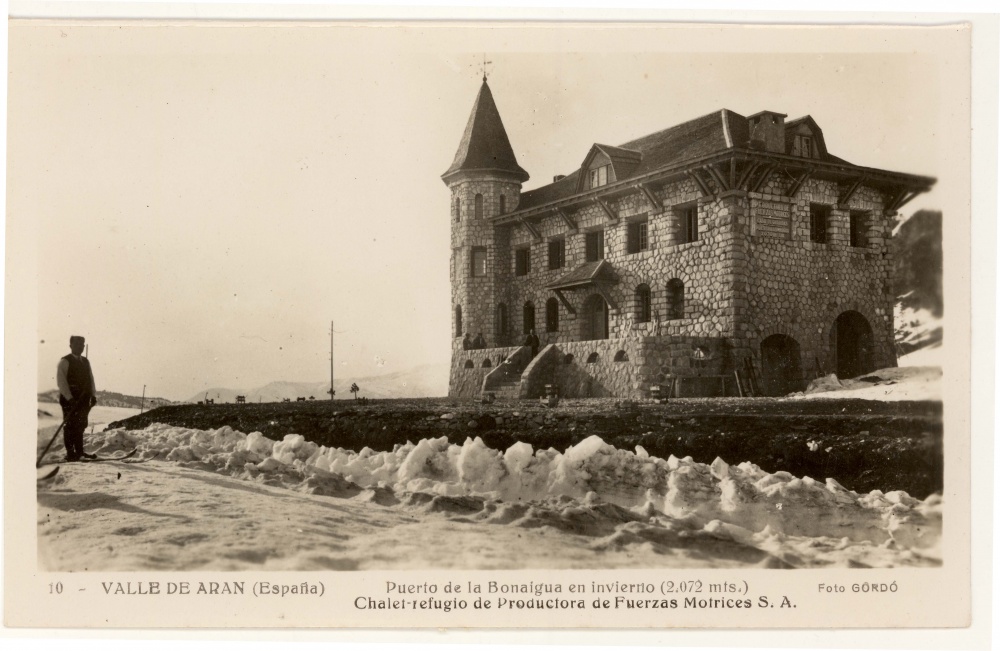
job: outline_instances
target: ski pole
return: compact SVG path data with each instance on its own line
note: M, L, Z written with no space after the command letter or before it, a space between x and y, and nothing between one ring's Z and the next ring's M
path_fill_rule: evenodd
M55 433L43 450L36 462L36 468L40 467L42 460L69 419L77 413L83 403L81 397L81 402L78 403L63 420L57 429Z

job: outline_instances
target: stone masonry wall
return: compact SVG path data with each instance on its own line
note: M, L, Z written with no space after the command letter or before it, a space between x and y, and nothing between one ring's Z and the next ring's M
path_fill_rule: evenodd
M830 340L836 317L848 310L860 313L871 326L874 346L871 369L896 365L893 341L893 302L891 276L892 262L889 244L891 226L883 210L883 197L876 189L861 186L845 206L837 204L840 187L832 182L814 179L804 183L793 200L783 198L790 180L779 178L768 183L759 194L752 193L741 200L749 204L750 223L741 225L751 231L745 239L746 264L737 270L736 287L740 292L737 335L732 341L736 356L752 355L759 369L761 341L772 335L781 334L794 338L800 346L801 368L806 381L819 372L830 373L836 371L836 351ZM782 238L755 227L756 206L768 202L787 202L790 209L790 232ZM810 203L824 204L830 208L826 243L810 242ZM867 214L866 246L850 247L850 213L853 209Z
M838 315L851 310L863 316L873 331L872 368L895 365L892 313L890 227L880 191L862 184L844 206L837 203L845 187L819 178L806 181L792 199L786 197L792 179L777 173L758 193L729 191L701 197L693 181L685 180L652 188L663 209L657 211L640 191L606 200L619 217L615 224L599 205L589 204L568 214L578 227L573 229L557 214L535 221L538 239L521 223L493 226L485 217L499 213L498 195L516 197L520 185L496 177L452 183L454 196L462 197L462 221L453 221L452 289L453 305L462 305L465 331L485 333L489 345L522 343L524 305L529 302L534 306L534 327L543 345L557 343L560 351L573 350L574 363L557 371L561 394L635 396L668 375L728 375L749 356L761 372L761 342L773 334L787 335L798 342L803 379L836 370L836 345L831 333ZM604 229L605 255L619 281L607 288L613 303L609 315L609 341L583 341L585 300L597 290L590 288L563 292L576 314L558 303L559 329L546 332L546 302L555 296L546 286L585 262L585 233ZM826 243L810 242L810 203L830 206ZM699 240L680 244L680 208L698 205ZM648 219L648 249L637 253L627 253L628 222ZM474 380L453 364L452 393L475 396L483 379ZM667 319L669 280L683 282L683 318ZM850 211L866 213L866 245L850 247ZM489 258L486 278L470 278L471 252L474 246L485 246ZM639 323L636 289L642 283L651 289L653 319ZM565 238L566 259L563 268L548 270L548 241ZM532 267L527 275L515 275L515 249L529 247ZM709 349L713 357L684 369L696 347ZM506 337L500 336L496 316L500 302L507 307ZM476 221L472 213L476 192L484 195L484 219ZM586 366L587 353L577 360L577 349L598 352L600 362ZM629 363L611 361L619 349L627 350ZM517 205L508 197L508 211Z
M519 347L499 348L491 348L475 350L462 350L461 339L453 344L448 397L453 398L472 398L480 395L485 377L507 358L519 350ZM485 360L489 360L489 366L484 366ZM467 366L471 361L471 367Z
M610 396L636 398L648 397L651 385L665 383L669 377L704 378L725 375L732 372L728 340L716 337L650 337L643 337L556 343L542 350L537 368L528 367L525 374L530 376L523 383L526 392L523 397L537 397L543 394L545 384L555 384L563 397L597 397Z
M510 250L530 246L531 272L523 276L514 275L514 255L509 262L510 287L507 305L512 336L519 341L523 336L524 304L531 301L535 312L535 329L543 344L575 341L581 338L584 326L583 303L595 290L585 289L563 292L577 313L572 314L560 303L558 332L546 332L546 302L555 295L544 287L586 261L586 232L603 229L605 233L605 258L612 266L620 281L609 290L614 303L609 315L610 337L657 335L731 336L735 333L730 252L734 246L732 210L743 210L729 198L719 197L701 198L693 181L683 180L654 190L664 209L655 212L643 194L636 192L609 202L619 216L618 224L611 224L602 208L592 205L570 213L579 228L573 232L558 215L546 217L535 226L542 238L538 240L522 225L510 225ZM678 209L693 204L698 206L699 236L696 242L678 243L680 224ZM629 222L643 217L648 220L649 247L646 251L627 253L627 231ZM672 278L684 283L684 318L667 320L667 284ZM548 241L561 238L566 240L566 263L562 269L548 270ZM640 323L636 290L641 283L651 289L653 319Z
M504 197L505 208L508 213L516 208L520 195L520 184L502 176L477 173L473 179L470 175L462 175L449 184L451 191L451 256L450 273L452 297L451 318L451 338L461 340L463 335L457 332L456 317L456 306L462 306L462 330L474 336L481 332L490 346L496 345L495 319L494 306L500 302L501 293L508 283L505 272L509 265L510 250L507 229L496 229L490 219L500 214L500 196ZM482 247L487 253L486 274L482 277L472 277L472 265L473 249ZM477 219L475 215L476 194L483 196L482 218ZM456 203L456 198L460 205L460 213Z

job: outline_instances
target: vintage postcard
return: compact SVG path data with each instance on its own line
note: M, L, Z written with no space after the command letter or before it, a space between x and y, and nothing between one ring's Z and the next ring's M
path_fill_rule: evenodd
M5 446L6 624L17 627L629 628L944 628L969 626L972 612L971 255L971 29L965 22L933 26L728 25L651 23L357 22L281 23L15 20L9 38Z

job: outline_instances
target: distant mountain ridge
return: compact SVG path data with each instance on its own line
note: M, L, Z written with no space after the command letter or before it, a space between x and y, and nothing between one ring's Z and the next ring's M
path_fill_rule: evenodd
M335 378L336 400L354 399L349 390L353 382L359 386L358 397L377 398L397 398L442 397L447 395L449 370L449 364L423 364L413 368L383 375L357 378ZM329 382L308 382L274 381L263 386L248 390L214 387L199 391L187 401L197 403L208 398L220 403L233 403L238 395L244 395L247 402L279 402L285 399L295 400L299 397L329 400Z
M133 408L138 409L142 408L149 409L178 403L163 398L134 396L114 392L98 390L97 395L98 403L103 406ZM59 392L57 388L47 391L37 393L37 399L42 402L59 403Z

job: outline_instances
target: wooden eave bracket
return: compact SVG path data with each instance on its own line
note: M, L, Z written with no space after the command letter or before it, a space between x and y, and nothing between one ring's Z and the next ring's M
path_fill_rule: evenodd
M555 211L569 230L574 232L578 230L578 227L576 221L572 219L569 215L564 209L560 208L556 208Z
M662 203L648 185L644 183L639 183L637 186L651 206L654 211L659 212L663 212L663 207Z
M904 205L920 194L924 190L913 190L906 188L901 188L890 200L884 209L887 213L891 214L896 212Z
M526 228L536 241L541 241L542 237L536 226L526 219L522 218L518 222Z
M602 283L595 282L594 287L611 309L618 311L619 309L618 305L613 299L610 293Z
M751 192L759 192L771 177L773 173L777 170L777 165L773 164L765 166L763 171L758 178L748 189Z
M562 290L558 289L553 290L555 294L569 314L576 316L576 312L574 308L566 298Z
M856 178L848 188L846 192L838 198L838 203L842 206L846 206L866 177L863 175Z
M600 206L612 224L616 224L619 220L618 214L604 201L600 197L595 197L594 200L595 203Z
M712 194L707 185L698 173L694 170L688 170L686 173L689 177L693 179L701 192L702 197L710 197Z
M730 186L723 175L715 165L708 165L704 168L716 183L721 193L729 190Z
M763 164L759 161L755 161L745 169L735 186L738 189L745 190L749 190L749 181L757 171Z
M794 198L802 186L814 173L814 169L807 169L795 180L785 195L790 198Z

